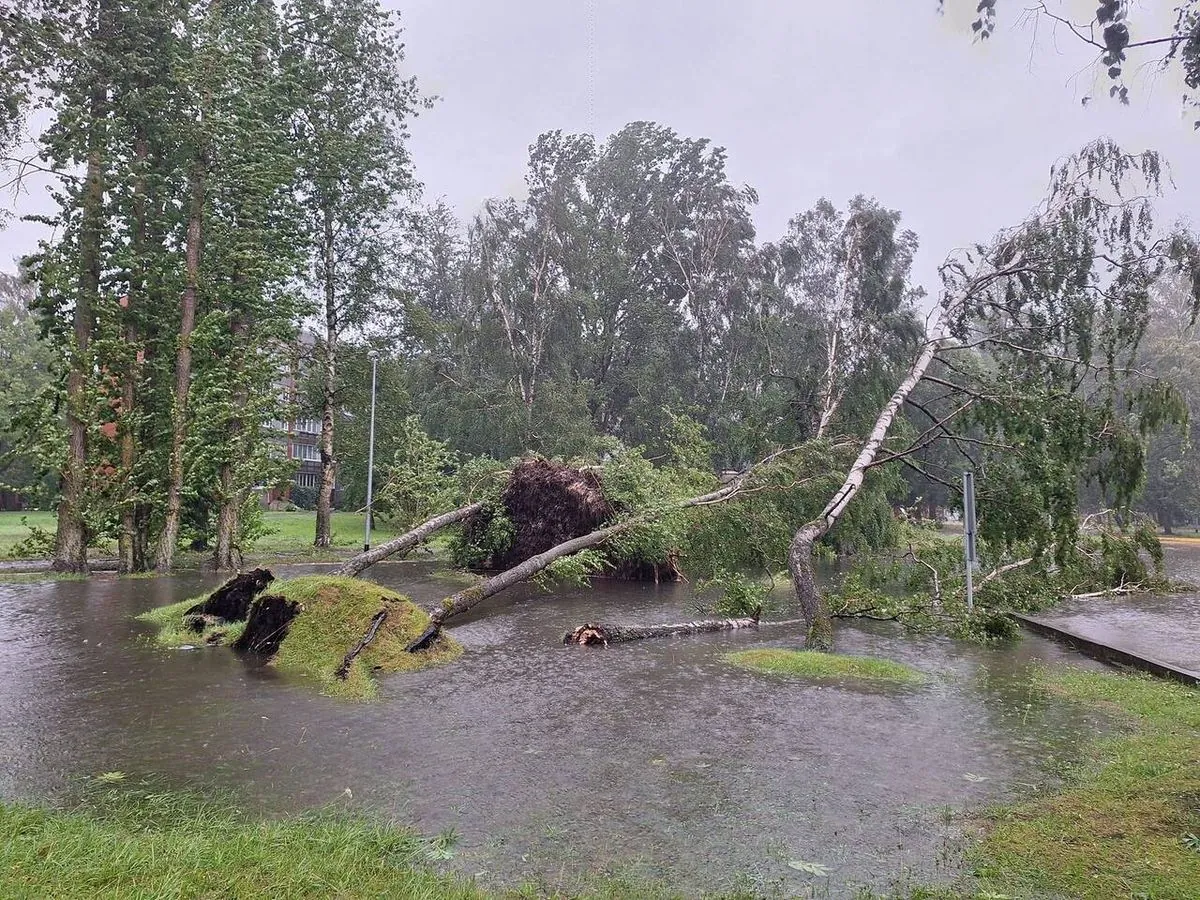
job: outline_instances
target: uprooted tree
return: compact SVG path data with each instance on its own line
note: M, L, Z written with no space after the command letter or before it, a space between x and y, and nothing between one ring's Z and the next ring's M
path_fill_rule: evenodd
M646 458L627 453L601 467L597 482L619 497L623 478L635 470L638 502L611 503L612 514L586 534L571 533L472 586L448 597L432 612L430 630L409 648L422 648L447 620L512 586L548 572L578 577L604 565L593 553L601 545L644 560L682 546L694 561L735 543L761 548L767 568L783 523L803 522L784 543L785 557L806 629L806 646L823 651L832 647L832 615L813 578L812 551L870 495L886 503L886 464L919 468L923 476L955 488L944 476L917 461L924 449L940 444L976 471L981 488L981 534L997 546L1023 547L1031 558L1067 556L1077 544L1079 488L1093 485L1116 507L1130 502L1144 472L1144 443L1149 432L1186 414L1171 386L1134 368L1137 345L1147 326L1149 292L1160 279L1171 274L1191 284L1195 313L1200 254L1190 234L1156 232L1150 202L1159 191L1161 170L1156 154L1127 155L1109 141L1098 141L1054 167L1046 201L1027 221L951 258L942 268L944 290L911 362L858 442L833 445L823 438L774 454L717 489L696 468L678 467L650 477ZM704 545L706 525L723 516L719 537ZM895 428L905 405L916 412L903 428ZM470 515L461 509L439 518L458 522ZM394 542L407 549L427 532ZM853 458L842 462L846 446L858 446Z

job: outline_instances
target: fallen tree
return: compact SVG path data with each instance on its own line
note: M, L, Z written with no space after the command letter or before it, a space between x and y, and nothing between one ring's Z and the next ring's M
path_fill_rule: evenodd
M402 535L376 547L352 557L333 572L336 576L357 577L373 565L391 556L408 552L438 531L449 526L465 520L483 510L485 503L475 502L431 518Z
M517 565L447 597L430 613L430 627L407 647L410 652L417 652L427 647L438 635L445 621L468 611L483 601L542 572L557 561L604 544L614 538L667 513L728 502L744 491L753 476L768 464L799 448L789 448L771 454L747 469L721 488L704 494L667 504L659 508L595 530L585 535L565 541L529 558Z
M586 623L563 635L563 645L599 646L645 639L662 638L754 628L797 625L804 620L797 619L762 622L758 612L748 617L703 620L681 623L634 626L594 623Z

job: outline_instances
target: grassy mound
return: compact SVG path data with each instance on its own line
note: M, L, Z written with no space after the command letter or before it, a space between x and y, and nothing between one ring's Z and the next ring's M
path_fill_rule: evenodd
M821 679L852 679L904 684L917 684L928 680L924 674L903 664L888 660L776 648L762 648L725 654L724 659L736 665L766 674Z
M375 675L419 670L448 662L461 655L462 646L443 634L427 651L409 655L404 648L430 625L427 614L406 598L369 581L316 574L272 583L266 592L300 604L301 612L291 623L286 637L271 662L278 670L313 679L326 694L347 698L370 699L377 694ZM230 644L238 638L246 623L210 627L199 635L184 628L183 613L202 598L194 598L156 609L137 617L159 628L155 641L165 647L202 644ZM374 616L383 608L389 613L371 643L354 661L345 680L336 678L335 671L348 653L364 635Z
M1041 670L1035 676L1042 691L1101 706L1125 719L1132 728L1125 734L1097 742L1082 755L1086 761L1062 792L994 812L992 830L972 854L984 887L1008 894L1019 888L1041 895L1109 900L1115 897L1200 897L1200 691L1145 677L1070 669Z
M303 612L292 622L287 636L272 663L281 670L312 678L320 684L324 692L337 696L365 699L375 696L377 686L371 672L388 673L414 671L449 662L461 655L462 646L443 634L429 650L410 654L404 648L430 625L428 615L409 600L376 584L358 579L328 576L306 576L275 583L268 591L301 604ZM388 609L388 615L373 641L354 662L345 680L336 679L334 672L346 654L362 637L375 614L382 608Z
M106 790L71 812L19 805L0 805L0 896L20 900L48 897L87 900L100 897L143 898L189 897L286 898L416 898L471 900L482 896L470 882L430 871L425 864L434 857L431 845L409 831L354 818L327 815L259 822L224 804L163 793L130 794Z

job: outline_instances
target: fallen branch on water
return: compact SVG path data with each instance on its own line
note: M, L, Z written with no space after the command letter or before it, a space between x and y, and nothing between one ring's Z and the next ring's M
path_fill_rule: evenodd
M388 615L388 610L385 608L378 611L373 617L365 633L355 646L345 656L342 662L335 671L335 676L341 680L345 680L348 676L351 666L355 660L371 642L375 637Z
M563 638L563 644L574 644L584 646L606 646L610 644L642 639L677 636L757 627L760 623L758 613L750 617L713 620L703 620L683 623L643 626L627 626L593 623L586 623L565 634Z

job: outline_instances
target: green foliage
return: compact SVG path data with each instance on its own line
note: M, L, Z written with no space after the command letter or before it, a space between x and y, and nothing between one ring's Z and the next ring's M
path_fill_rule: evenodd
M391 463L384 468L384 483L379 489L373 505L380 515L391 520L403 531L457 505L461 498L461 483L458 477L458 456L444 442L431 438L423 429L417 416L409 416L402 420L398 430L398 441Z
M457 568L472 570L482 567L495 554L501 553L511 547L516 528L505 514L502 505L495 503L486 507L478 516L478 520L471 530L469 538L461 529L451 536L449 547L452 561Z
M556 560L532 579L534 583L544 590L550 590L557 585L567 585L577 587L587 587L592 576L602 573L608 565L608 558L599 550L585 550L578 553Z
M695 590L699 601L698 605L701 612L724 618L734 618L755 615L761 611L772 589L771 581L757 580L743 573L718 570L710 577L697 583ZM705 595L716 594L715 599L709 601Z
M26 559L43 558L49 556L54 547L55 537L53 533L38 525L30 523L27 516L21 515L20 520L21 526L28 529L28 534L13 544L8 551L9 556L18 559Z

